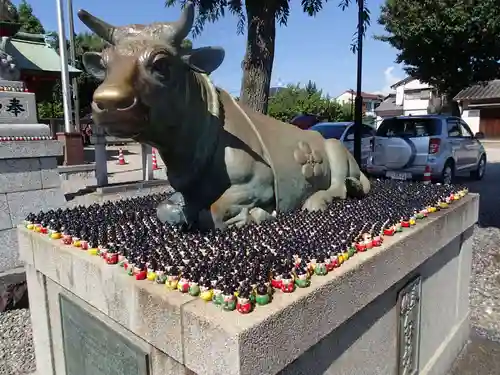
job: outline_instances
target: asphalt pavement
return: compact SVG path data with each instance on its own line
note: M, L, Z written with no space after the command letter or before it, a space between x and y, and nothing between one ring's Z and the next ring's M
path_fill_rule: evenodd
M471 333L469 342L455 362L453 367L448 375L500 375L500 244L500 218L498 214L500 210L500 142L484 142L488 162L485 177L482 181L472 181L468 179L462 179L458 182L466 184L472 192L480 194L480 204L479 221L474 233L473 273L470 288Z

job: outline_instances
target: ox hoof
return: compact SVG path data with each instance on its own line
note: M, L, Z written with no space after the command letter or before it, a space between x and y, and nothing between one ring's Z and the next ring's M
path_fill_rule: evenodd
M318 191L307 199L304 203L302 207L303 210L312 211L323 211L327 209L328 204L331 200L327 194L326 191Z
M187 219L184 212L184 202L183 198L181 194L176 192L172 196L161 203L157 208L157 216L159 220L163 223L167 223L171 225L181 226L187 224Z
M249 209L247 208L243 208L237 215L225 221L224 223L226 227L235 227L240 228L254 221Z
M250 214L254 222L258 224L268 220L273 220L277 219L275 214L274 216L261 208L256 207L250 210Z

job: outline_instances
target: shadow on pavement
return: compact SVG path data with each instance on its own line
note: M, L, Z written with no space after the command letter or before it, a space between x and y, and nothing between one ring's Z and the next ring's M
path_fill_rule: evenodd
M66 203L67 202L72 200L76 197L83 196L87 194L93 193L97 190L96 189L95 187L87 187L82 189L81 189L73 193L69 193L65 194Z

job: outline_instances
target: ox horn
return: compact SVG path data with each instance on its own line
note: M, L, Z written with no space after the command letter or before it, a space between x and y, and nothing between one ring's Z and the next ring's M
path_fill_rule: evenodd
M116 29L115 27L96 17L82 9L78 11L78 16L81 21L92 31L107 42L114 45L114 33Z
M180 43L189 33L192 27L194 20L194 6L193 2L189 1L185 4L183 11L179 20L171 24L173 31L173 39Z

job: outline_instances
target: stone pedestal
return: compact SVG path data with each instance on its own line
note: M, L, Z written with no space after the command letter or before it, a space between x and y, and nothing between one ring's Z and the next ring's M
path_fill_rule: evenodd
M85 160L84 155L83 143L82 138L80 133L75 132L73 133L56 133L56 137L58 141L62 142L63 146L64 161L64 165L77 165L84 164Z
M183 374L216 375L331 374L354 375L445 374L467 340L469 329L468 291L471 272L473 227L478 217L478 196L472 194L399 235L386 238L383 246L357 255L324 277L314 277L310 287L288 294L276 293L272 304L259 307L249 315L223 311L212 304L147 281L135 281L118 266L106 265L101 259L24 228L19 228L20 257L26 264L31 304L38 307L31 310L38 372L45 375L74 375L83 373L90 368L99 368L100 374L131 374L146 375Z
M52 140L31 140L27 141L0 141L0 274L21 265L18 255L17 237L15 227L31 212L36 212L62 206L65 202L64 196L60 188L60 179L57 169L56 157L61 155L62 147L59 142ZM4 139L9 134L21 139L40 139L48 136L49 132L48 125L18 125L0 125L0 139Z
M34 93L25 92L23 82L17 81L6 81L0 79L0 86L5 88L9 91L0 91L0 124L37 124L37 111L35 97Z

